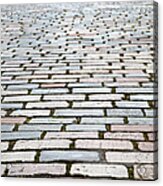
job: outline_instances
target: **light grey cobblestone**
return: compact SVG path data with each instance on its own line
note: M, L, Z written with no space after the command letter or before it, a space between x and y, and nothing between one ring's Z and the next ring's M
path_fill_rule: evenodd
M57 118L47 117L41 118L37 117L39 118L35 117L37 118L32 118L29 122L29 123L40 124L40 123L43 124L66 124L73 123L75 120L75 118Z
M36 153L37 152L29 152L25 151L27 152L5 152L1 153L1 162L16 162L18 161L23 162L34 161L34 157Z
M57 125L50 124L52 125L41 124L37 125L38 124L24 124L20 126L19 127L19 131L60 131L62 126L62 125L57 124Z
M117 165L99 164L88 164L84 163L82 164L73 164L71 169L70 172L71 175L79 175L91 177L100 177L117 178L128 178L128 174L127 169L125 166L121 165Z
M151 153L135 152L106 152L106 158L107 162L114 163L112 162L119 163L123 163L121 162L126 163L152 163L157 162L157 159L154 158L157 157L156 153Z
M45 134L45 139L56 139L54 138L60 139L65 138L66 140L66 138L70 139L83 138L88 138L86 139L91 138L98 138L98 132L47 132L46 136Z
M37 116L41 116L39 115L43 116L47 116L50 115L50 110L44 110L46 109L42 110L30 110L26 109L28 110L22 109L21 110L17 110L12 112L11 115L12 116L30 116L28 117Z
M40 160L41 162L58 161L64 160L67 161L79 161L94 162L98 162L99 160L99 156L97 152L83 151L42 151L41 153Z
M157 175L158 173L157 168L158 170L157 165L147 164L144 165L134 165L134 175L135 179L142 180L142 179L145 180L153 180L157 179L158 176Z
M23 163L19 164L9 164L8 166L9 170L8 175L11 176L27 176L44 175L60 175L64 175L66 172L66 164L58 163L48 164L44 164L28 163Z
M58 109L56 110L54 115L59 116L102 116L104 115L103 110L97 109Z
M27 108L57 108L64 107L68 107L68 103L65 101L55 101L57 102L52 101L42 102L41 101L37 103L35 102L31 102L27 103L26 109ZM40 115L42 115L41 112Z
M122 124L124 123L123 118L119 118L113 117L115 118L107 117L86 117L81 119L81 124L104 124L102 125L109 124Z
M1 138L1 140L9 140L7 141L11 140L26 139L34 139L32 138L37 139L40 137L41 133L41 132L36 131L32 132L33 131L25 132L21 132L15 131L13 132L8 132L2 133Z
M66 128L67 131L106 131L106 129L105 125L94 125L96 124L91 125L89 124L85 125L79 124L81 125L67 125Z
M69 148L69 147L71 143L71 141L69 140L64 139L62 139L57 140L27 140L29 141L25 140L20 140L16 142L14 147L13 150L21 150L26 149L24 150L34 149L32 150L41 149L47 149L64 148Z

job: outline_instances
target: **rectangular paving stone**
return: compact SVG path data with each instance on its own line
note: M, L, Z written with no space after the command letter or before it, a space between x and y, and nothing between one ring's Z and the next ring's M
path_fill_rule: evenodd
M111 102L102 101L104 102L98 101L83 101L81 102L73 102L73 103L72 107L75 108L105 108L112 107L112 106Z
M72 92L73 90L73 93L111 93L111 89L109 88L73 88Z
M127 87L129 88L116 88L116 92L119 93L131 93L129 94L134 93L140 93L138 94L143 93L153 93L154 91L154 89L153 88L141 87L135 88L131 88Z
M32 73L32 71L21 71L17 72L5 72L4 71L3 76L11 76L9 75L16 76L29 75L33 74Z
M131 117L128 118L129 124L146 124L144 125L148 124L147 125L153 124L157 124L157 121L153 118L146 118L148 117L140 118L129 118Z
M32 110L34 109L30 110L26 109L22 109L20 110L16 110L11 113L11 116L26 116L30 117L37 116L46 116L50 115L50 110L44 110L46 109L42 110Z
M106 131L106 129L105 125L94 125L96 124L91 125L89 124L85 125L79 124L81 125L67 125L66 127L66 131Z
M43 83L72 83L77 81L77 79L71 79L67 78L69 79L64 78L62 79L57 78L55 79L41 79L43 80L39 79L34 79L33 78L32 83L40 83L38 84ZM50 71L48 72L46 71L42 72L40 71L36 72L35 70L35 73L41 74L39 73L46 74L55 74L59 73L59 71L57 72ZM60 73L67 73L65 71L61 71Z
M103 84L107 87L113 87L122 88L125 87L123 88L129 87L129 88L133 87L137 88L135 87L139 87L139 83L137 82L122 82L118 81L120 82L111 82L113 83L106 82Z
M45 134L45 139L56 139L54 138L59 139L57 138L62 139L62 138L65 139L63 138L67 139L65 138L70 139L74 139L87 138L85 139L92 138L98 138L98 132L74 132L76 131L72 132L66 132L60 131L62 132L47 132L46 136Z
M147 124L148 125L140 125L136 124L138 125L132 124L134 125L130 125L126 124L128 125L112 125L111 127L111 131L124 131L128 132L126 131L131 132L152 132L157 131L157 127L156 126Z
M133 100L142 100L146 101L149 100L154 101L152 100L157 100L157 96L156 96L152 94L137 94L135 95L130 95L130 99Z
M134 141L141 140L139 141L145 140L144 138L144 134L139 132L129 132L125 131L127 132L108 132L104 133L104 138L109 139L114 139L125 140L123 139L130 140L136 140Z
M3 117L5 118L1 118L1 124L23 124L25 122L26 118L24 117Z
M54 87L58 88L61 88L66 86L66 83L44 83L46 84L41 84L41 87L44 88L56 88Z
M93 94L88 96L89 98L89 100L98 100L102 101L105 100L123 100L121 99L125 96L122 94Z
M99 164L95 163L93 164L79 163L77 164L73 163L70 172L71 175L78 175L92 177L99 177L116 178L128 178L128 173L127 168L123 165L117 165Z
M16 95L21 95L29 93L28 92L28 90L3 90L2 93L3 96Z
M142 113L141 109L129 109L131 108L127 109L117 109L113 108L115 109L107 109L107 116L127 116L125 117L130 116L143 116L143 111Z
M1 161L4 162L16 162L20 161L18 162L23 162L34 161L34 159L36 152L32 151L28 152L28 151L24 152L5 152L1 153Z
M18 96L6 97L4 98L4 102L22 102L35 101L39 101L41 97L40 95L26 95L22 96Z
M123 118L119 118L113 117L115 118L109 117L83 117L81 120L81 124L105 124L103 125L108 124L122 124L124 123Z
M78 100L84 100L85 99L85 95L83 94L65 94L59 95L55 94L57 95L46 95L42 98L45 100L58 100L62 101L65 100L69 101Z
M57 125L59 124L55 125L51 124L49 125L43 124L45 125L41 124L37 125L38 124L24 124L18 127L20 128L17 130L22 131L60 131L62 126L63 125Z
M43 89L39 88L41 89L37 88L39 89L32 89L31 94L53 94L68 93L69 91L69 90L65 88L61 88L47 89Z
M53 139L49 140L20 140L15 143L13 150L24 150L35 149L33 150L42 149L50 149L69 148L69 147L71 143L71 141L66 139L59 139L53 140L55 139L51 140Z
M25 84L21 85L10 85L6 88L9 90L21 90L34 89L39 87L39 84Z
M43 164L33 163L24 163L18 164L13 163L15 164L11 164L11 166L8 172L8 175L11 176L27 176L44 175L65 175L66 171L66 164L60 163Z
M17 76L16 79L41 79L44 78L42 79L46 78L44 79L48 78L48 75L28 75L24 76ZM23 65L26 66L28 65ZM35 65L36 65L36 64L35 63Z
M104 115L103 110L97 109L56 109L54 115L55 116L102 116Z
M81 139L83 140L76 140L75 143L75 148L84 149L103 149L120 150L133 150L133 146L131 142L126 140L121 141L119 140L99 140L101 139L95 140L85 140Z
M55 150L57 151L52 150L54 151L42 151L40 157L40 161L42 162L59 161L77 161L94 162L98 162L99 160L99 156L98 152L90 151L63 151Z
M27 103L26 108L59 108L62 107L60 108L64 107L68 107L69 104L65 101L54 101L56 102L52 101L43 101L45 102L40 101L40 102L35 103L37 102L31 102Z
M152 153L154 152L149 153L148 151L148 153L144 152L106 152L105 154L107 162L110 163L153 163L157 162L157 159L154 157L157 157L157 153Z
M21 84L26 83L29 81L27 80L12 80L8 81L2 81L1 84L3 85L13 85L13 84L17 86L17 85ZM9 86L9 87L10 87L11 86Z
M36 117L37 118L33 118L28 122L30 123L37 124L41 124L39 123L44 124L70 124L76 121L76 119L72 117L73 118L58 118L46 117L42 118Z
M19 109L23 107L23 104L21 103L2 103L1 106L1 108L6 110L11 109Z
M22 132L23 131L17 132L19 131L15 131L13 132L6 132L1 134L1 140L6 141L12 140L27 139L36 139L40 137L41 133L42 132L34 131L30 131L26 132L28 131Z
M116 101L116 106L122 108L149 108L148 102L146 101L140 101L142 102L138 101Z
M102 86L101 83L70 83L69 82L68 87L73 87L71 88L76 87L85 87L83 88L90 87L101 87Z

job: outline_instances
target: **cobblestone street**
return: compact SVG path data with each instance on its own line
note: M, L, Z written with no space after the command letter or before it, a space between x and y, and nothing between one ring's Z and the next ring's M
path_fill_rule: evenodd
M1 123L1 176L42 177L64 177L121 179L134 180L157 180L157 91L155 49L154 36L154 19L158 15L154 15L153 10L157 10L152 1L114 2L80 3L35 4L19 5L1 5L1 12L1 82L2 86Z

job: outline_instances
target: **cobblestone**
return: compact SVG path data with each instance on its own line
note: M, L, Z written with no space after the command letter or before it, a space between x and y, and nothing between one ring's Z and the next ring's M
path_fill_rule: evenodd
M2 165L1 176L28 177L81 177L138 180L157 180L157 163L158 139L157 135L158 129L157 125L158 121L157 70L157 6L155 2L143 1L125 2L60 3L15 5L5 5L1 7L1 62L1 82L2 86L1 137Z
M83 94L64 94L60 95L54 95L56 96L52 95L45 95L43 99L46 100L62 100L60 101L64 100L68 101L79 100L84 100L85 99L85 95Z
M1 154L1 162L16 162L20 161L18 162L23 162L34 161L34 157L36 153L34 152L4 152L2 153Z
M99 156L97 152L83 151L42 151L41 153L40 160L41 162L58 161L64 160L67 161L79 161L94 162L98 162L99 160Z
M113 139L126 140L124 139L131 140L136 140L134 141L140 140L140 141L144 140L144 136L143 133L133 132L128 133L126 132L108 132L104 134L104 138L109 139Z
M40 123L43 124L41 123L46 124L69 124L70 122L70 124L74 122L75 120L75 118L57 118L47 117L41 118L37 117L39 118L35 117L37 118L32 118L29 123L40 124Z
M82 118L81 123L84 124L105 124L103 125L108 124L123 124L124 123L123 118L117 118L113 117L115 118L107 117L93 117L95 118L91 117L93 118L89 117L84 117L86 118Z
M19 131L60 131L62 126L63 125L57 125L59 124L55 125L52 124L50 125L43 124L45 125L41 124L37 125L38 124L33 124L29 125L31 124L25 124L27 125L24 124L20 126L19 127Z
M69 148L69 147L71 143L71 141L69 140L65 140L67 139L63 140L59 139L60 140L27 140L29 141L25 140L23 141L21 140L17 141L13 149L14 150L33 149L33 150L40 149L48 149L63 148Z
M41 133L37 131L35 131L31 132L33 131L23 132L13 131L15 132L8 132L2 133L1 138L1 140L12 140L27 139L31 139L35 138L33 139L38 139L40 137Z
M5 118L1 118L1 124L17 124L15 123L19 124L23 124L25 122L26 118L24 117L15 117L17 118L13 117L3 117Z
M74 102L72 106L74 108L107 108L112 107L112 106L111 102L102 101L104 102L98 101L86 101L82 102Z
M127 116L125 117L130 116L143 116L143 111L142 113L141 109L108 109L107 111L107 115L110 116Z
M4 98L4 102L22 102L35 101L39 101L41 97L42 96L35 95L37 96L29 95L23 95L25 96L20 96L6 97Z
M117 178L128 178L128 174L127 169L125 166L121 165L116 165L98 164L88 164L84 163L82 164L73 164L71 169L70 172L71 175L78 175L92 177L100 177Z
M126 140L121 141L117 140L77 140L75 143L75 147L81 149L79 148L84 149L109 149L116 150L114 149L119 150L121 149L126 150L132 150L133 148L133 146L131 142L129 141L124 141Z
M96 124L91 125L89 124L85 125L79 124L81 125L67 125L66 130L69 131L106 131L106 129L105 125L94 125Z
M153 180L157 179L158 175L157 177L158 172L157 171L157 167L156 165L146 164L144 165L134 165L134 175L135 179L143 180L141 179L148 180Z
M54 115L59 116L102 116L104 115L103 110L97 109L61 109L59 110L60 109L56 110Z
M91 138L98 138L98 133L96 132L47 132L46 136L45 134L45 139L52 139L56 138L58 139L63 138L67 139L66 138L70 139L83 138L88 138L86 139Z
M8 175L11 176L30 176L45 175L65 175L66 171L66 166L67 165L59 163L61 164L54 163L52 164L44 164L28 163L25 163L21 164L10 164L8 165L9 169Z
M50 114L50 110L26 110L20 109L22 110L17 110L12 112L11 115L12 116L26 116L30 117L35 116L41 116L39 115L44 116L48 116Z
M156 160L158 159L154 158L158 156L154 153L132 152L106 152L106 158L107 162L114 163L112 162L119 163L153 163L158 161Z
M57 102L51 101L44 102L46 101L42 102L37 102L39 103L31 102L27 103L26 109L27 108L59 108L62 107L60 108L64 107L68 107L68 103L65 101L55 101Z

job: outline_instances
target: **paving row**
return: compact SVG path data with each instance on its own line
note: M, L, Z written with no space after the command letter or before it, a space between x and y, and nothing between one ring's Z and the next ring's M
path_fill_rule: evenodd
M1 176L44 177L67 177L123 179L138 180L153 180L157 178L157 74L156 63L157 59L154 38L156 37L154 28L157 16L152 12L158 8L151 0L143 2L114 2L80 3L39 4L17 5L3 5L1 13L1 37L2 55L1 82L2 86L1 123L1 172Z

